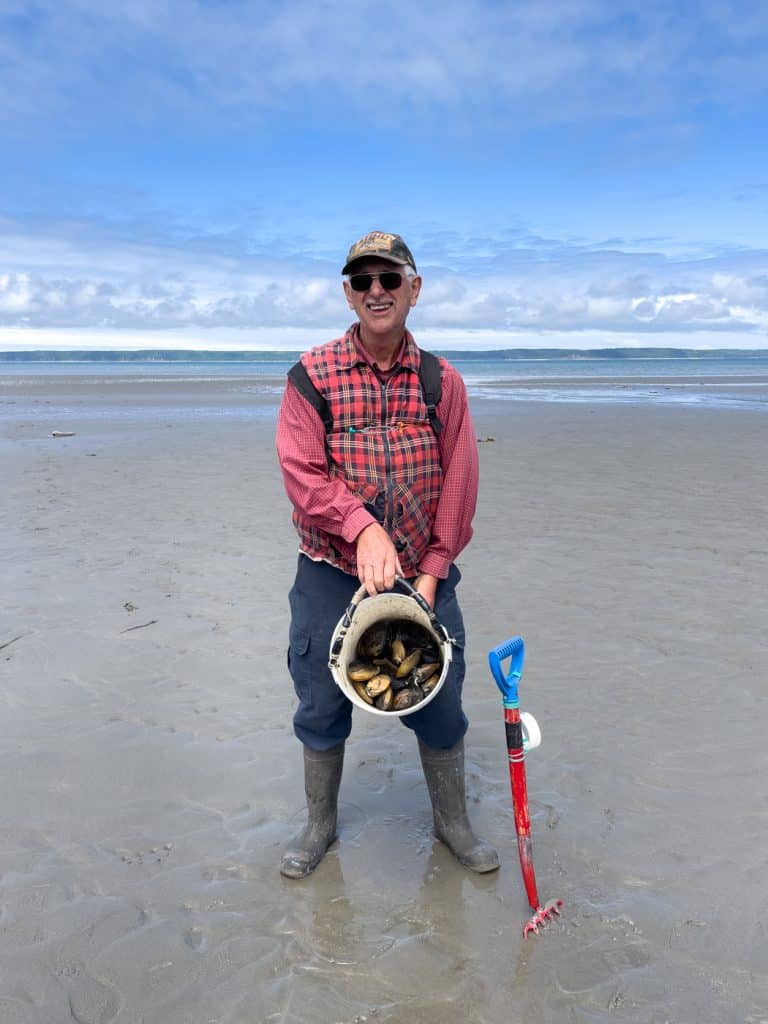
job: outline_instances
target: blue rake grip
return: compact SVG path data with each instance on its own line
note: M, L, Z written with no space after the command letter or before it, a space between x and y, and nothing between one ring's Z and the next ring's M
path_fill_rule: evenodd
M520 637L515 637L489 651L488 658L491 671L504 699L505 705L518 706L518 682L522 674L524 658L524 640ZM505 674L502 663L507 657L511 657L509 672Z

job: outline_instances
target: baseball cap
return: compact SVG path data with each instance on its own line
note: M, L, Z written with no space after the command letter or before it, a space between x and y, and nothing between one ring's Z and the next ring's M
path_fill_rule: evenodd
M409 265L416 271L415 262L411 252L401 236L394 234L378 231L373 231L365 235L352 245L341 273L346 274L350 272L353 264L365 258L377 258L401 265Z

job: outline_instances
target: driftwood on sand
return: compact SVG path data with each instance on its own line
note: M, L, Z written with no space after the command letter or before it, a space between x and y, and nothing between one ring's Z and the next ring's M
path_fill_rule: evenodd
M140 629L156 624L159 620L154 619L145 623L129 627L121 631L120 630L121 634Z
M20 639L25 635L21 634L4 643L0 644L0 651L8 647Z

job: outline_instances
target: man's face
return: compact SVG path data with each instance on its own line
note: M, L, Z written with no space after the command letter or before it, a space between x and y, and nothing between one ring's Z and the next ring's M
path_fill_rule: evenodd
M378 278L374 278L370 288L364 292L354 291L348 281L344 281L344 288L349 306L354 310L360 322L363 336L383 336L391 333L402 334L409 311L417 302L421 286L421 278L417 276L409 280L406 276L404 267L385 260L372 259L361 262L355 269L355 274L379 274L391 271L399 272L402 280L399 288L391 290L385 289Z

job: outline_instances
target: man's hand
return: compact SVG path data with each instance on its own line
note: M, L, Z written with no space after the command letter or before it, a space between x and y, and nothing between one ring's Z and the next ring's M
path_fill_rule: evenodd
M370 596L374 596L378 592L391 589L394 585L396 574L402 575L402 571L394 544L384 529L377 523L372 523L361 531L356 540L358 577Z
M427 574L420 574L413 583L415 588L427 602L432 609L434 609L438 579L437 577Z

